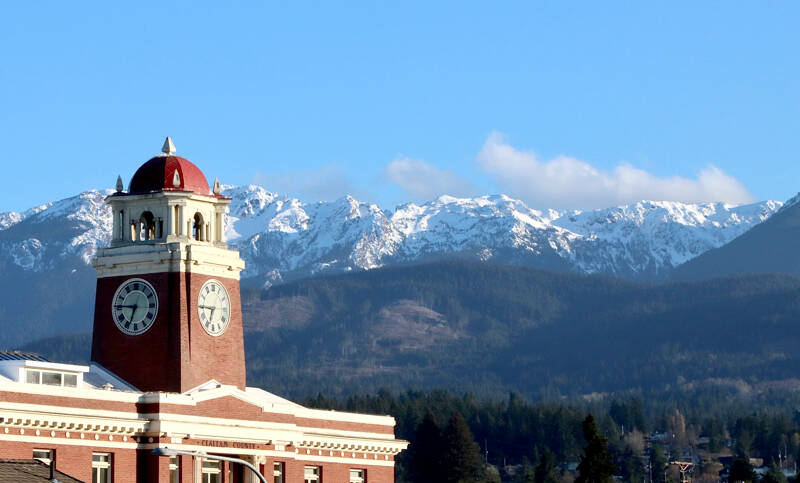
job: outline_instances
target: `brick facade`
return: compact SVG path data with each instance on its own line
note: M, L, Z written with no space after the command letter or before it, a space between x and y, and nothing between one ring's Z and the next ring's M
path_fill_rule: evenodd
M246 383L239 284L238 280L185 272L173 272L99 278L97 284L92 351L93 360L142 391L184 392L211 379L244 389ZM133 336L125 334L118 329L112 317L111 306L116 289L130 278L141 278L151 283L159 299L158 313L151 328L142 334ZM208 334L200 324L197 307L199 290L206 281L213 278L223 283L229 295L231 304L230 324L222 335L215 337Z
M122 450L117 448L105 447L100 444L89 446L79 446L59 444L53 444L45 440L40 443L31 442L0 441L0 453L6 458L31 459L34 449L52 449L55 453L56 469L80 481L92 482L92 454L96 452L103 453L108 453L112 455L112 474L114 483L138 483L150 481L168 482L168 480L137 479L137 453L136 449ZM193 480L185 480L189 483Z

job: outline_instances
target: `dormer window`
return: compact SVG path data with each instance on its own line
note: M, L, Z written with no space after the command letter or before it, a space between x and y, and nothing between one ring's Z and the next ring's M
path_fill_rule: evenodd
M25 383L47 385L69 387L77 387L78 383L78 375L73 373L59 372L28 368L25 371Z
M90 371L90 367L81 365L58 363L49 362L40 355L29 353L0 351L0 377L4 377L20 383L34 384L46 386L66 387L83 388L84 374Z

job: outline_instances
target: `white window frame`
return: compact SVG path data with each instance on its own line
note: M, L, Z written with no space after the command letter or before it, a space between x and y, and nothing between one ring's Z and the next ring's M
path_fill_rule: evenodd
M112 470L113 453L108 453L92 452L92 483L110 483L113 481ZM95 476L103 469L107 470L106 473L105 481L102 481ZM106 461L95 461L95 455L101 458L105 457ZM95 473L96 468L99 472Z
M78 387L79 379L78 374L66 372L62 372L43 369L39 369L25 368L25 383L44 385L66 387ZM53 375L57 375L59 380L59 384L47 384L43 382L44 374ZM74 379L74 383L67 383L67 377Z
M217 480L221 482L223 479L223 465L221 460L217 460L208 458L201 458L200 463L201 482L204 483L207 481L211 481L214 476L217 476ZM206 468L205 463L214 464L217 467L212 467ZM208 475L208 480L206 478Z
M180 460L180 456L171 456L169 459L169 473L170 483L178 483L181 481ZM173 475L177 476L177 478L173 480Z
M285 466L284 462L276 461L273 464L273 483L285 483L284 477L285 471Z
M322 483L322 472L320 466L304 466L304 483Z
M349 469L349 483L366 483L366 469Z

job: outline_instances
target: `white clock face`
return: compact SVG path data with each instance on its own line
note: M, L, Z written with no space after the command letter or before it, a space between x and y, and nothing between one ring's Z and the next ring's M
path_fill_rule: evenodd
M227 328L230 322L230 300L227 291L221 282L212 279L207 281L202 287L198 299L198 313L201 324L207 333L213 336L218 336L223 334Z
M118 288L112 301L112 315L119 330L128 335L138 335L147 331L154 323L158 310L158 299L154 288L146 280L135 278L126 281Z

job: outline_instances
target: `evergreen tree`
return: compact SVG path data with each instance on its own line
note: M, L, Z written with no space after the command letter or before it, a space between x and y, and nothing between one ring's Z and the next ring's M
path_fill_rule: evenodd
M733 483L742 482L752 483L758 480L752 465L750 464L748 460L741 458L736 458L732 464L729 478L729 482Z
M659 445L654 445L650 455L650 470L652 477L652 483L665 483L665 473L667 461L662 449Z
M523 464L521 469L512 482L516 483L536 483L536 476L534 467L531 467L527 460Z
M441 468L444 473L442 481L454 483L469 483L481 481L485 476L478 445L475 442L472 432L458 411L454 411L443 434L443 457L441 461Z
M442 471L443 441L441 430L432 412L429 409L426 415L417 427L415 436L408 449L408 474L410 482L421 483L440 483L445 475Z
M787 483L787 479L785 475L781 472L777 465L773 461L772 465L761 481L764 483Z
M633 452L628 446L620 456L619 467L622 476L625 481L635 482L642 481L644 476L644 469L642 466L641 460L638 453Z
M607 443L607 439L600 434L595 421L590 413L584 420L582 424L584 438L586 442L586 446L577 469L579 474L574 483L607 483L613 481L613 476L616 470L612 456L608 450Z
M534 479L535 483L557 483L559 480L559 476L556 470L556 459L554 454L545 447L539 454L539 459L534 472Z

